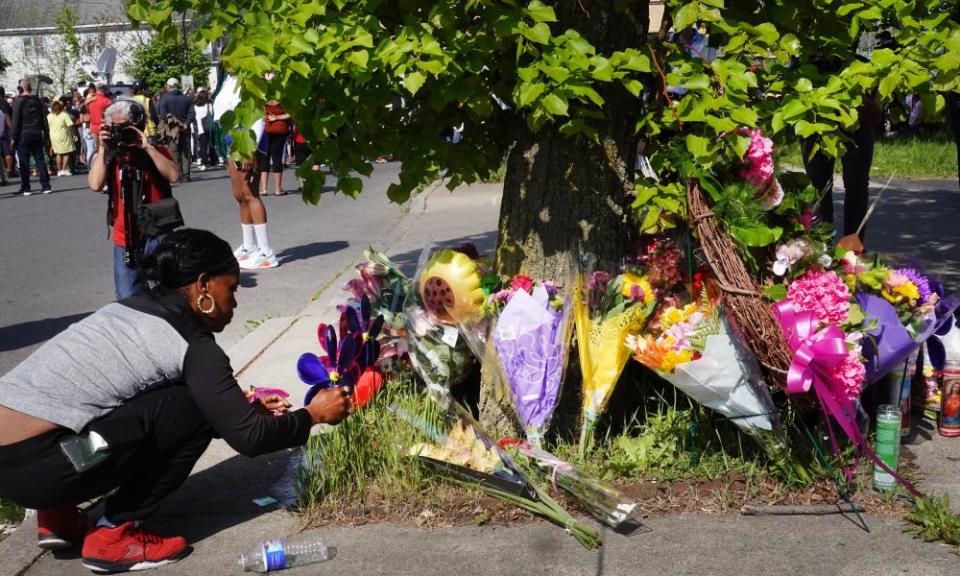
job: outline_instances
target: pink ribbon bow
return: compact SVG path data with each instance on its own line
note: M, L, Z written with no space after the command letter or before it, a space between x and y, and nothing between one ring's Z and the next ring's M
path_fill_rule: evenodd
M840 452L829 417L833 418L856 448L854 464L850 467L841 467L847 479L851 479L863 454L900 482L914 495L921 495L912 485L898 476L872 452L855 422L855 409L843 385L832 376L832 369L849 355L844 334L835 324L818 331L818 321L813 311L797 311L790 300L782 300L773 305L771 311L778 323L794 355L787 376L787 392L793 394L807 392L812 387L824 411L828 415L827 427L834 454L840 462Z

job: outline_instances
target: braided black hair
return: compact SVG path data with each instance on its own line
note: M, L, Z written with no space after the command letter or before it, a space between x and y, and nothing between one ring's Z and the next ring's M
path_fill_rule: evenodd
M184 228L174 231L150 254L143 256L139 262L140 268L150 283L158 290L170 290L180 288L194 282L202 274L215 276L237 270L238 264L228 243L211 232L204 230Z

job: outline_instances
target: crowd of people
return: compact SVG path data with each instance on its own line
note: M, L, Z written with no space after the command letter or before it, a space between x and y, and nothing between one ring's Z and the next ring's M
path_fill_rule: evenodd
M76 87L58 98L35 95L29 80L18 82L17 95L7 94L0 86L0 184L6 186L20 179L19 195L32 195L31 179L38 180L43 194L52 192L51 178L88 172L99 144L97 138L105 110L116 98L129 96L140 103L147 112L145 135L154 143L162 142L172 151L180 169L182 181L191 182L193 172L225 166L226 149L219 129L214 121L213 95L208 87L181 87L177 79L171 78L160 90L152 93L141 83L119 89L98 81ZM265 166L259 187L261 193L267 193L269 174L273 173L274 195L286 194L282 186L282 169L293 164L296 154L295 134L288 116L276 102L270 102L266 114L268 124L260 152Z
M213 438L220 437L241 454L253 456L304 444L315 424L337 424L351 409L352 390L341 387L320 392L299 410L274 392L250 399L238 386L229 359L213 337L232 321L241 268L269 268L278 265L267 236L266 212L259 196L272 172L277 193L282 193L283 145L291 130L291 117L272 100L251 128L261 142L256 153L236 160L208 148L217 137L217 122L240 101L235 78L227 78L213 102L205 90L183 91L172 77L158 99L145 94L111 97L105 86L95 86L79 105L69 98L46 102L34 96L29 82L21 82L22 93L13 103L10 143L14 143L28 191L31 159L35 162L44 192L50 188L46 154L59 174L72 173L75 165L86 166L89 189L108 192L108 222L112 229L116 300L57 335L9 373L0 376L0 498L37 510L38 546L51 550L79 548L83 565L95 573L116 573L160 567L183 558L191 550L185 538L151 533L140 522L154 512L162 500L182 484ZM171 186L189 177L194 157L210 165L224 159L234 197L238 204L244 241L237 249L208 231L186 228ZM77 505L102 497L105 507L96 519ZM228 133L222 144L233 144Z

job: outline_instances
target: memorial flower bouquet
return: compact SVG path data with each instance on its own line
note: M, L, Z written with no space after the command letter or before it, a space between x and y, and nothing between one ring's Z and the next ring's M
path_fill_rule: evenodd
M500 386L510 391L515 409L528 439L532 444L539 446L557 404L566 370L572 326L572 299L551 282L536 282L527 276L516 276L507 288L491 295L486 304L491 325L490 332L496 354L495 361L499 368L496 372L506 382Z
M419 437L418 441L406 448L408 454L420 459L453 481L479 489L490 495L514 504L546 519L568 531L585 549L599 548L600 538L596 530L576 520L551 497L546 490L530 479L502 448L489 437L469 414L445 393L431 394L435 401L422 413L414 414L396 405L389 407L392 413L415 428Z
M633 358L648 367L697 402L728 417L742 430L753 435L773 432L776 422L772 400L767 389L756 384L759 379L759 367L753 353L732 333L719 307L704 291L699 300L683 305L677 302L675 297L667 298L645 334L627 336L626 344L634 353Z
M515 460L525 460L537 468L543 476L548 477L553 485L561 489L576 500L593 516L607 525L615 528L620 526L637 515L640 510L636 500L624 494L619 490L608 484L583 473L571 464L530 443L512 439L502 439L499 444L508 451Z
M627 266L616 277L605 271L595 271L588 276L579 273L574 287L573 311L583 386L582 426L579 450L582 458L591 447L594 429L631 354L631 350L626 346L626 335L640 333L657 304L657 296L647 277L637 266Z
M854 305L861 311L865 324L863 345L866 362L866 382L873 383L896 368L951 319L960 299L955 295L941 299L941 290L937 284L917 269L908 267L895 268L888 266L878 257L866 261L853 252L838 250L837 271L841 273L849 290L854 296Z

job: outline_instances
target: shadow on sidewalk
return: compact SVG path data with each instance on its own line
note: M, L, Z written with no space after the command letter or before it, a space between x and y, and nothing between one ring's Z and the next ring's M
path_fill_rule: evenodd
M260 507L252 499L271 496L281 502L288 495L281 492L289 491L289 469L293 450L283 450L278 452L254 458L236 455L213 466L191 475L185 484L165 500L158 511L148 521L149 526L161 533L181 535L194 544L230 527L244 523L280 508L279 503Z
M19 349L43 342L51 338L65 329L70 325L81 320L91 313L85 313L53 318L49 318L0 327L0 353Z
M339 251L348 248L350 244L346 241L338 240L327 242L316 242L299 246L287 248L281 251L277 255L278 259L281 264L288 264L295 261L306 259Z
M956 223L960 217L960 197L952 181L937 182L893 183L884 193L875 213L866 226L866 244L869 251L889 256L900 266L915 266L932 277L944 282L948 292L960 290L960 253L956 231ZM871 202L876 196L882 187L875 180L871 186ZM842 206L842 198L838 198L836 206L839 210ZM837 214L837 222L842 222L842 214Z

